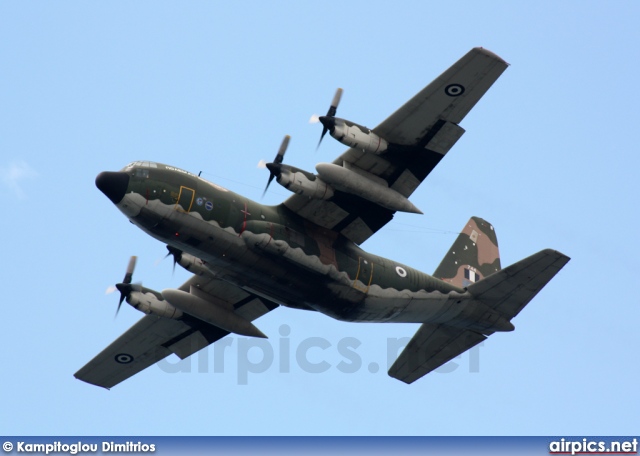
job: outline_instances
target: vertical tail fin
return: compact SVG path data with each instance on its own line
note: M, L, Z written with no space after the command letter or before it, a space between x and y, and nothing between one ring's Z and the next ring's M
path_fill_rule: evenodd
M466 287L501 269L497 238L493 225L478 217L471 217L446 255L432 276L462 288Z

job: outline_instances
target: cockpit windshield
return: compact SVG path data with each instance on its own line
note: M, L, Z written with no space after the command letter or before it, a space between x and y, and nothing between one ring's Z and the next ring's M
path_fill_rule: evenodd
M135 167L140 168L158 168L158 164L154 162L146 161L138 161L130 163L124 167L121 171L127 172L128 171Z

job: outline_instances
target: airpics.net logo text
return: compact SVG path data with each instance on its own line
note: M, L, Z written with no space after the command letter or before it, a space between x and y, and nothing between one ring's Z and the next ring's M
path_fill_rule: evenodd
M313 336L292 343L290 326L284 324L279 327L280 338L266 339L228 336L201 350L186 359L177 361L175 357L167 357L156 364L164 372L173 374L184 373L206 373L223 374L235 369L238 385L248 385L250 376L276 370L281 374L291 373L293 369L312 374L321 374L329 372L337 372L345 374L354 374L366 369L370 374L386 373L409 342L412 337L386 338L386 359L383 363L375 361L365 362L361 354L364 350L362 342L356 337L345 337L333 342L323 337ZM444 374L466 369L468 373L480 373L480 350L482 342L438 368L433 372ZM421 359L409 359L417 366L421 364Z
M574 440L562 438L559 440L553 441L549 443L549 454L556 455L599 454L637 454L638 450L638 442L636 438L624 441L614 441L596 440L585 438L578 440Z

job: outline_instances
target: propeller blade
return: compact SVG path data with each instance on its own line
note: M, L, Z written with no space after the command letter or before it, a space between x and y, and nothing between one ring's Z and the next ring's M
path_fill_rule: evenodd
M133 286L129 283L126 283L122 282L124 283L119 283L115 285L116 289L121 292L120 293L120 297L115 315L117 316L120 310L122 304L127 297L128 297L132 290Z
M339 105L343 91L343 88L338 88L335 93L328 111L325 117L333 118L336 114L338 105ZM323 122L323 128L320 139L317 146L316 150L318 149L324 137L329 130L327 126L322 117L318 117L318 121ZM312 119L314 119L314 116L312 116Z
M329 129L325 126L323 126L323 128L320 139L317 145L316 150L318 150L322 141L328 130Z
M117 317L118 314L120 310L122 304L125 299L125 295L123 294L121 294L117 309L115 314L114 318Z
M274 163L280 164L283 160L285 154L290 140L290 135L285 135L282 142L275 159L274 158Z
M266 192L269 187L269 186L273 180L275 176L275 174L271 173L269 177L268 182L263 192L262 196L263 198L266 193Z
M181 250L176 248L169 245L166 246L166 247L168 251L167 258L170 254L173 258L173 267L172 274L175 274L175 268L177 263L181 260L183 252Z
M327 116L332 117L334 117L336 113L343 91L343 89L342 88L338 88L331 103L331 105L327 113Z
M270 175L266 186L263 192L262 197L266 194L266 192L274 178L278 176L274 170L280 167L276 166L282 163L291 138L290 135L285 135L275 158L272 163L265 163L264 166L269 169Z
M137 260L137 256L132 256L129 261L124 278L122 283L115 284L115 287L108 287L105 294L109 294L116 290L120 291L120 297L116 311L115 316L117 316L120 310L121 306L124 301L129 295L136 285L131 285L132 278L135 267ZM141 285L137 285L137 290L141 290Z
M123 283L127 284L131 283L132 277L135 267L137 259L137 257L136 256L132 256L129 261L126 271L125 277L124 278Z

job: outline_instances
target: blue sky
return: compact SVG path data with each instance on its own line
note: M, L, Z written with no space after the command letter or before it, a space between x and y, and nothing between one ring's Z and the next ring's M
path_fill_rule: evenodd
M8 435L598 435L637 434L640 299L638 293L637 129L640 31L638 2L351 2L320 4L316 2L15 2L0 2L0 189L3 195L3 305L1 318L3 434ZM73 379L73 373L141 317L127 305L114 321L117 295L104 296L105 288L121 279L130 254L139 256L135 279L154 289L178 287L189 275L180 269L172 276L170 260L156 265L165 247L130 224L94 186L95 175L140 159L170 163L259 201L268 174L257 162L274 156L284 134L293 136L285 162L311 171L320 161L332 161L345 147L328 137L315 152L321 126L307 123L311 113L324 113L337 86L345 89L338 115L372 128L474 46L486 47L512 64L461 125L468 131L411 198L425 215L402 214L362 246L367 250L432 273L470 215L482 216L496 226L504 266L550 246L573 259L515 320L516 331L492 336L473 355L465 354L443 373L433 373L409 386L386 376L387 352L396 339L413 335L418 325L347 324L316 314L280 308L255 323L269 337L269 347L252 347L246 338L232 338L222 371L216 372L213 348L186 363L154 366L108 392ZM330 366L324 373L313 373L295 360L297 349L320 339L329 346L308 351L309 361ZM340 345L354 343L362 366L353 373L342 373ZM289 193L274 183L262 202L278 205ZM243 372L248 362L262 373ZM271 349L271 363L260 361Z

